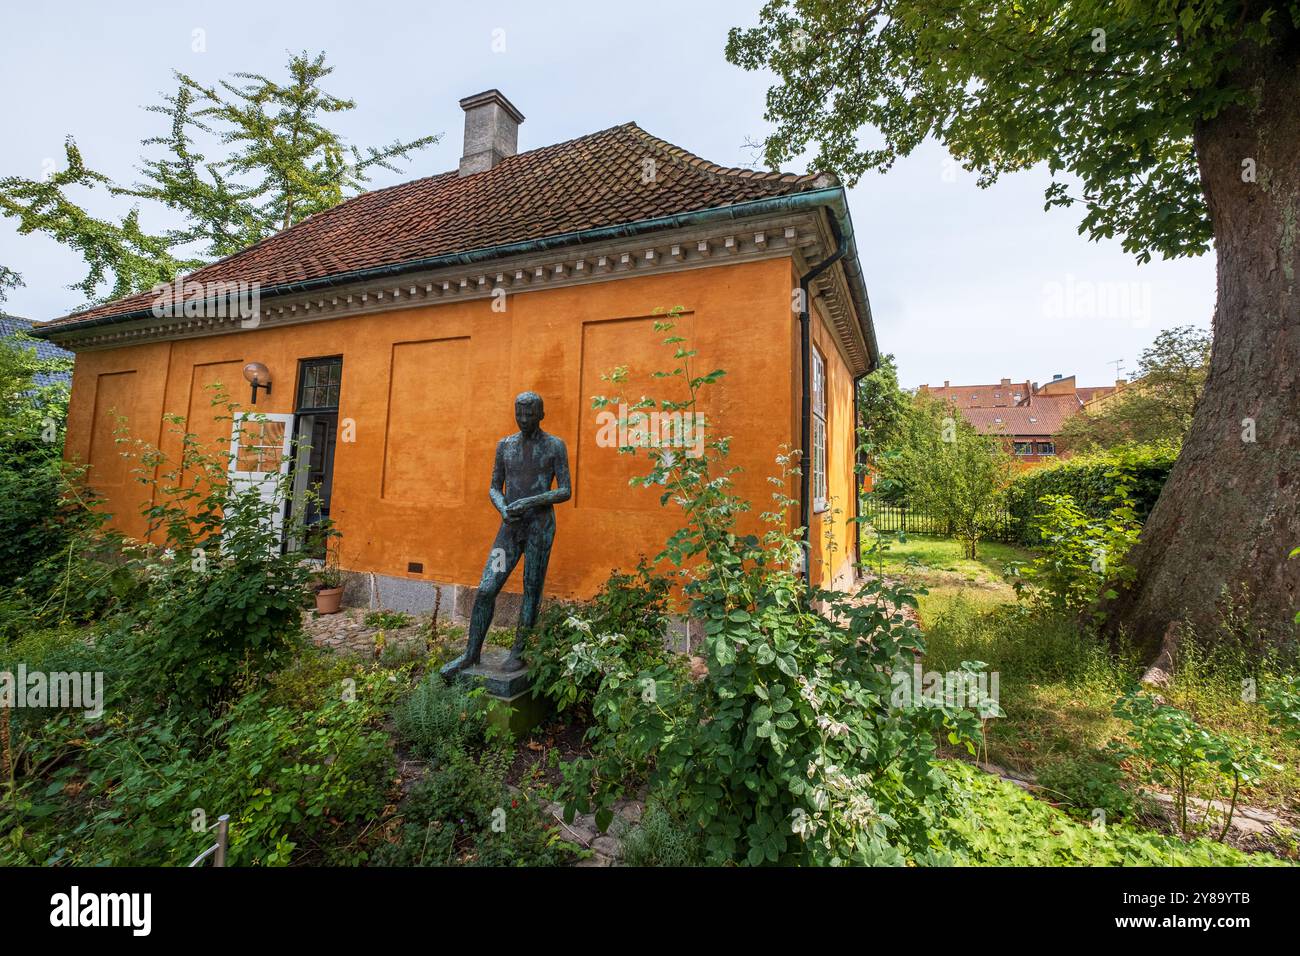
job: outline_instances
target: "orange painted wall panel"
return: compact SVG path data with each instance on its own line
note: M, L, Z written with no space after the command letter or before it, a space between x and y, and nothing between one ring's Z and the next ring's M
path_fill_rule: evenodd
M463 506L466 498L465 450L472 417L463 414L471 399L468 374L471 338L462 337L393 344L381 494L385 501L442 508Z

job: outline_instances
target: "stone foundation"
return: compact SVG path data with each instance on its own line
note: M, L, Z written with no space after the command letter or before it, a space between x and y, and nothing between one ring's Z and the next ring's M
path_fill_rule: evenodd
M441 593L439 616L441 620L453 624L467 625L478 590L477 586L446 584L415 579L397 577L371 572L345 572L343 606L376 610L383 609L416 614L432 613ZM522 604L522 594L502 591L497 598L493 626L513 627L517 623Z

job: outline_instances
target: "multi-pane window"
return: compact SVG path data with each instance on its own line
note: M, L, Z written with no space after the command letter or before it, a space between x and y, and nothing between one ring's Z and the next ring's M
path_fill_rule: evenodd
M1014 444L1014 451L1016 455L1028 455L1033 454L1033 443L1028 441L1016 441Z
M332 358L306 360L302 362L301 370L297 411L302 412L317 410L334 410L338 408L341 377L342 359L336 357Z
M1055 455L1055 451L1054 442L1039 442L1037 448L1038 454L1043 455Z
M238 436L239 441L235 470L250 474L279 472L284 451L285 421L261 421L247 419L240 422Z
M812 355L812 426L813 466L812 481L815 512L825 511L828 506L827 472L827 405L825 360L815 348Z

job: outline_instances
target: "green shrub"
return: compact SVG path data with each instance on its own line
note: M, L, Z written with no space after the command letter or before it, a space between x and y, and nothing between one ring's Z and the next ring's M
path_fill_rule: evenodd
M429 673L417 687L397 704L392 714L397 735L417 756L430 761L447 760L452 754L482 747L487 742L489 701L481 687L472 689L464 682L447 683L437 671Z
M1127 490L1131 483L1121 474L1116 474L1116 496L1109 514L1103 518L1089 518L1069 495L1049 495L1041 499L1035 525L1041 538L1039 556L1021 573L1029 583L1031 598L1054 610L1076 614L1092 609L1093 616L1100 620L1104 613L1095 609L1101 597L1113 598L1118 595L1112 586L1125 586L1134 579L1135 569L1126 562L1127 555L1138 539L1141 527L1135 516ZM1015 580L1017 594L1025 594L1024 580Z
M567 815L594 809L602 829L612 820L612 804L628 787L629 769L647 768L653 790L700 835L709 863L898 864L929 844L928 821L945 801L945 780L934 759L937 732L972 747L980 718L972 711L950 706L892 706L894 671L909 673L922 644L918 630L898 609L916 600L905 588L870 581L855 597L809 589L798 569L802 545L791 531L790 510L798 504L778 490L762 536L738 532L737 521L751 506L733 492L728 438L712 438L699 458L652 448L650 471L633 483L662 490L660 502L681 508L683 526L670 536L660 557L681 570L692 618L703 622L706 677L694 682L667 663L634 672L617 650L618 638L576 614L574 627L584 634L573 670L583 669L600 681L592 705L593 758L568 764L562 787ZM690 400L637 404L692 415L698 390L723 376L720 370L697 376L689 370L694 353L672 334L666 339L681 365L662 377L680 381ZM782 453L773 488L791 488L793 460ZM619 406L623 398L597 396L594 407ZM625 379L625 369L607 377L615 385Z
M80 715L61 712L51 717L30 752L34 769L0 813L0 862L32 864L109 865L185 865L213 841L208 828L222 812L231 815L229 860L232 865L281 865L291 862L359 863L368 852L354 837L384 809L393 768L388 739L379 726L397 686L384 671L366 671L348 683L321 682L315 699L285 704L286 687L262 688L241 697L219 721L112 709L100 723L88 724Z
M265 674L284 663L302 641L301 619L311 572L301 553L281 551L281 535L273 519L289 491L286 480L277 481L273 495L266 497L256 488L232 485L224 457L206 452L196 436L177 427L183 449L179 461L170 464L158 452L146 449L141 454L141 481L154 486L153 504L145 510L151 528L162 537L164 546L148 560L145 599L116 629L116 639L139 697L152 701L148 706L192 714L217 709L234 695L238 676Z
M37 359L27 340L20 336L0 340L0 606L0 638L30 628L88 621L129 596L136 582L121 558L121 537L104 531L106 516L82 480L84 469L63 462L63 445L68 389L61 379L38 384L42 377L69 364Z
M1173 791L1177 824L1185 838L1192 832L1188 809L1190 801L1199 784L1205 787L1209 798L1228 797L1228 806L1217 840L1222 843L1231 824L1241 786L1256 781L1270 766L1261 750L1246 740L1205 728L1185 711L1157 701L1142 692L1131 692L1115 702L1114 714L1130 723L1128 742L1114 742L1114 749L1122 757L1137 758L1146 764L1155 780Z
M68 361L53 362L37 359L34 341L22 335L0 338L0 584L6 585L22 577L46 556L60 552L68 536L63 521L64 475L62 454L68 390L66 383L38 384L42 374L71 369Z
M589 605L556 604L545 609L532 637L528 655L535 683L560 711L572 709L587 713L600 683L600 676L580 649L574 652L584 636L571 625L577 614L597 633L611 636L604 656L616 658L632 672L649 668L668 661L671 656L665 648L670 580L654 574L643 557L633 574L613 573Z
M402 806L402 822L395 841L381 846L375 854L375 864L389 866L555 866L568 861L570 848L544 817L538 803L523 792L511 792L503 783L510 759L505 751L489 751L475 758L460 750L450 749L444 762L414 787Z
M1261 698L1261 703L1269 715L1270 720L1281 732L1284 738L1293 741L1300 741L1300 678L1290 675L1268 683Z
M1037 546L1040 536L1034 519L1041 510L1038 502L1047 495L1069 495L1083 514L1089 518L1105 519L1112 511L1117 490L1117 474L1123 474L1128 481L1135 518L1140 522L1145 521L1156 501L1177 456L1177 450L1164 446L1130 446L1101 455L1079 456L1021 473L1012 480L1007 490L1007 505L1014 526L1018 528L1021 543Z
M628 830L622 837L623 864L632 867L685 867L702 865L704 856L699 833L657 801L647 805L640 822Z
M341 687L335 696L322 699L314 710L303 712L280 706L268 707L260 691L242 697L226 719L218 768L222 783L213 795L210 813L231 812L231 864L289 864L296 850L321 850L330 863L355 863L365 859L365 853L338 839L347 826L378 817L386 801L387 786L394 769L387 736L379 727L391 689L383 673L373 671L363 683Z

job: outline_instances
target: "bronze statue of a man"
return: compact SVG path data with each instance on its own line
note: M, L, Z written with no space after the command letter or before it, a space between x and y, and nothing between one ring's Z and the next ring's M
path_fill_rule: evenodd
M522 556L524 560L523 600L514 644L504 668L508 671L523 668L522 654L527 633L534 626L540 606L546 572L555 532L554 505L570 499L570 476L566 445L561 439L540 430L544 414L543 399L535 392L525 391L515 399L515 418L520 432L501 439L497 445L489 496L503 520L486 563L473 607L466 652L441 670L447 678L479 663L483 643L493 617L496 598Z

